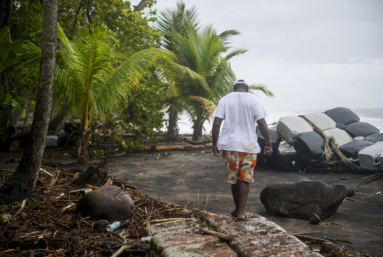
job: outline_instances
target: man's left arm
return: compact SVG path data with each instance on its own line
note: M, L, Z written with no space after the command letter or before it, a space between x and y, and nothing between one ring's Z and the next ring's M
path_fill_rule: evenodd
M220 156L219 153L219 151L217 147L218 138L220 131L221 124L223 119L216 117L215 117L212 128L212 136L213 150L213 154L218 157Z
M264 154L265 156L269 156L273 153L271 141L269 131L268 126L264 118L257 120L258 127L261 133L265 140L266 144L264 150Z

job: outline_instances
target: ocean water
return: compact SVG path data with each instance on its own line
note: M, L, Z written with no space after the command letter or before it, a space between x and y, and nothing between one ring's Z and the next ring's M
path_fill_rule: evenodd
M383 133L383 109L352 109L360 118L361 122L366 122L371 124L378 128ZM323 112L327 110L310 110L292 111L268 110L268 117L266 117L267 124L271 124L278 121L281 117L288 116L296 116L308 113L317 112ZM178 125L180 130L179 133L182 134L192 134L193 132L192 124L188 115L186 113L179 115L180 121L179 119ZM204 130L205 128L204 134L211 134L212 119L205 122L204 125Z

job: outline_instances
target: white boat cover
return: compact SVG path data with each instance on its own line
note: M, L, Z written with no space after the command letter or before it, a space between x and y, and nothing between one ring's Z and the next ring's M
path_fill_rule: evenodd
M334 120L333 120L328 116L324 114L320 113L310 113L308 114L302 115L309 119L312 123L322 130L322 131L325 130L333 128L336 128L336 124Z
M353 141L353 139L346 131L336 128L332 128L334 129L330 129L323 131L326 136L333 136L335 139L335 143L339 145L337 146L341 146L345 144L349 143Z
M382 170L381 162L382 160L383 149L383 145L383 144L379 144L379 143L363 149L358 153L359 162L362 169L373 171L378 171Z
M288 144L293 144L295 140L296 136L301 133L306 132L313 131L313 129L310 124L303 119L303 118L295 116L287 116L281 118L278 123L277 130L284 138Z

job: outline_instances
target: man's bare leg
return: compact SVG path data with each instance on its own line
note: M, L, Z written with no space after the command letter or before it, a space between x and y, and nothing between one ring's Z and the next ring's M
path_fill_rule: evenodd
M238 213L239 206L238 205L239 199L238 195L239 197L239 186L238 182L235 184L231 184L231 189L233 198L235 205L235 211L234 209L233 214L237 215Z
M245 213L244 213L247 200L249 193L249 182L246 182L238 180L236 184L232 185L231 186L233 197L235 203L236 209L234 213L236 213L238 218L245 218Z

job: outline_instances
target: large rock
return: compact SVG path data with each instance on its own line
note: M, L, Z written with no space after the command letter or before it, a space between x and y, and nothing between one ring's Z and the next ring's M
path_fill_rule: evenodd
M83 197L79 202L76 209L76 212L81 214L81 216L85 217L89 217L94 220L106 220L110 222L117 221L124 221L132 217L135 211L135 206L133 201L131 197L124 191L117 187L113 186L107 186L107 187L90 192Z
M287 182L275 183L266 187L260 194L260 198L268 213L275 215L308 220L315 212L322 220L331 217L336 211L345 198L354 194L354 191L350 189L348 185L329 185L319 181L300 181L298 182Z

